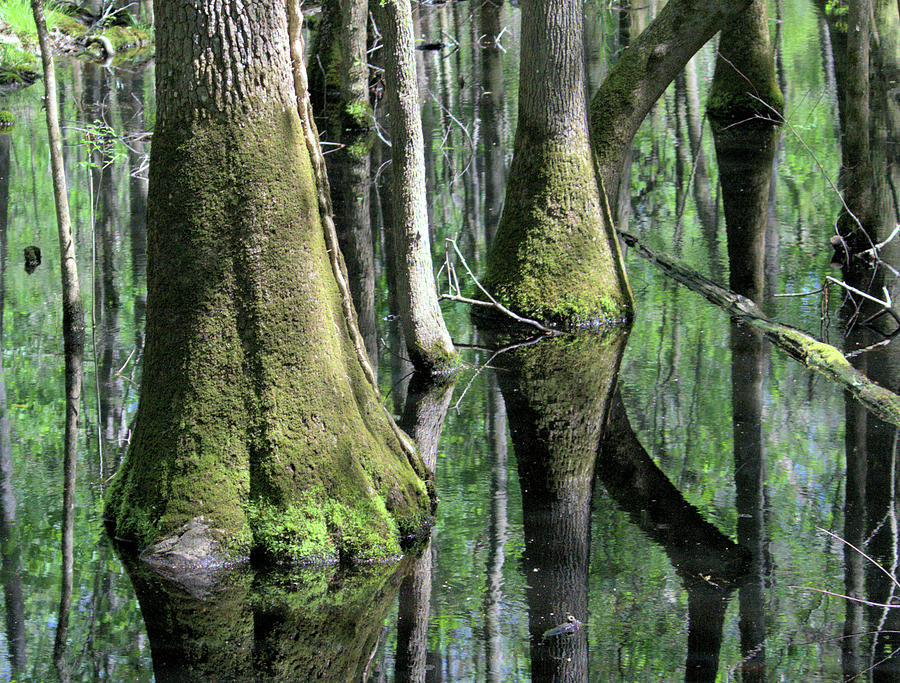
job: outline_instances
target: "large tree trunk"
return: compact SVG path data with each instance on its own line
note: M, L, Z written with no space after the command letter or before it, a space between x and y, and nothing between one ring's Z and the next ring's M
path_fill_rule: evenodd
M393 230L397 276L398 303L408 353L416 368L426 372L442 372L455 365L457 356L439 307L434 276L428 227L428 210L426 194L424 148L413 41L413 24L409 0L385 0L380 5L379 24L384 40L386 93L392 138L394 225L385 227Z
M156 545L150 558L169 564L199 564L246 557L252 552L275 559L322 560L388 557L398 554L400 536L415 532L429 518L430 501L415 469L422 462L406 457L355 355L323 236L313 171L296 105L285 3L255 5L252 12L235 0L201 2L197 13L169 0L157 3L157 123L151 157L148 208L148 291L147 336L141 396L130 450L108 494L106 513L116 535L136 541L142 549L165 538L170 546Z
M632 315L632 301L613 228L605 218L589 141L585 90L582 1L573 0L560 1L536 0L522 4L522 27L518 123L503 215L489 256L485 286L503 305L529 317L570 325L627 319Z

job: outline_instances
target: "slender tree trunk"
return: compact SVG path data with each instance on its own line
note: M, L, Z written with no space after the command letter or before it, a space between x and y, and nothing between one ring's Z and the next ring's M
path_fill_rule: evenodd
M332 39L340 42L340 65L329 68L339 68L341 76L340 100L325 111L329 139L341 144L325 158L332 194L335 228L347 269L348 281L360 331L370 363L373 367L377 366L377 334L375 316L375 284L374 245L370 215L370 153L374 137L372 133L372 108L369 101L367 49L368 0L340 0L341 19L337 35Z
M503 215L489 255L485 286L505 306L528 317L570 325L623 320L632 316L632 300L613 227L606 218L589 141L585 89L582 1L578 0L536 0L522 5L522 48L519 91L519 117Z
M507 169L505 158L504 132L506 96L503 69L503 59L500 42L502 29L503 2L487 1L482 4L480 12L481 43L479 47L483 62L482 75L482 95L479 102L483 140L484 194L485 202L485 232L488 247L492 243L502 214L503 198Z
M378 12L380 27L384 38L386 95L390 117L393 161L394 241L398 280L397 287L401 318L408 353L415 366L425 372L444 372L456 363L456 352L444 322L438 302L433 267L427 218L428 212L425 183L424 146L420 113L414 52L412 16L409 0L385 0Z
M873 9L872 0L850 0L847 18L846 49L846 77L844 81L845 101L845 125L843 129L842 162L845 191L845 200L855 213L856 220L845 213L839 223L841 233L847 242L850 252L854 253L872 246L872 237L877 230L873 172L871 160L870 139L870 46L870 19Z
M148 210L148 292L147 337L142 388L131 448L107 496L107 515L117 536L135 540L152 562L190 567L253 556L285 560L349 560L397 556L401 536L418 533L431 516L421 460L406 454L365 373L351 335L353 321L329 257L337 248L326 241L319 210L320 196L304 131L311 125L300 48L289 44L288 10L283 3L263 4L250 13L238 0L204 2L195 14L174 0L157 3L157 122L151 156ZM291 58L296 58L303 105L300 119ZM299 35L299 6L290 5L293 39Z
M44 72L46 117L50 150L50 161L56 210L60 253L64 343L66 412L64 442L64 466L62 527L61 532L62 568L60 605L54 647L54 663L61 680L69 680L65 656L73 580L73 544L75 476L78 443L77 436L82 384L82 369L84 342L84 327L81 296L76 261L74 240L69 212L68 196L63 159L55 72L41 0L32 0L31 6L37 30Z

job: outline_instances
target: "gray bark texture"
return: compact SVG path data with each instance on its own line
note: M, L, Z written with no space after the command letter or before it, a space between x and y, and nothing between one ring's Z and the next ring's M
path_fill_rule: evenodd
M386 0L379 10L379 26L384 39L386 96L389 111L392 146L394 221L398 302L409 355L415 366L427 372L440 371L455 363L456 353L439 308L433 268L428 227L423 134L418 94L411 7L409 0Z

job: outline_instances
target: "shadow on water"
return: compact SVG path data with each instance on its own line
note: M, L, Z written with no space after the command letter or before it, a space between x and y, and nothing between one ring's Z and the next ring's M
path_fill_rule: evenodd
M746 547L736 544L689 503L650 457L633 431L620 395L617 389L613 395L607 427L598 452L597 479L616 503L645 534L662 548L681 580L688 596L688 631L685 681L715 681L717 675L725 614L732 592L745 582L751 565L751 553Z

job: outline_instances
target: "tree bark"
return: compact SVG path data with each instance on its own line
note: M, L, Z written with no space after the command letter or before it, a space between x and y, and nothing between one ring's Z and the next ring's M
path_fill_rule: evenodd
M394 243L398 282L397 289L401 320L409 357L420 371L440 374L456 364L457 355L443 319L438 302L433 268L427 216L428 210L426 193L424 147L414 51L412 15L409 0L385 0L378 10L379 24L384 40L385 91L390 118L392 149Z
M537 0L522 5L522 48L519 90L519 117L503 215L489 255L485 286L501 304L526 317L572 326L629 319L632 313L632 299L613 228L606 218L589 141L585 89L582 2Z
M280 560L351 560L397 556L401 537L418 532L429 520L430 502L418 472L422 462L407 457L360 364L326 248L318 206L316 180L304 136L293 80L285 4L261 5L249 13L240 1L206 1L196 11L171 0L157 3L157 123L151 155L148 207L148 299L146 351L140 402L129 452L108 493L106 513L115 534L152 548L147 557L158 564L196 566L254 556Z
M769 35L769 26L765 0L753 0L749 8L732 19L723 30L720 39L715 71L707 105L707 113L715 127L758 125L769 126L779 122L784 106L784 100L777 81Z

